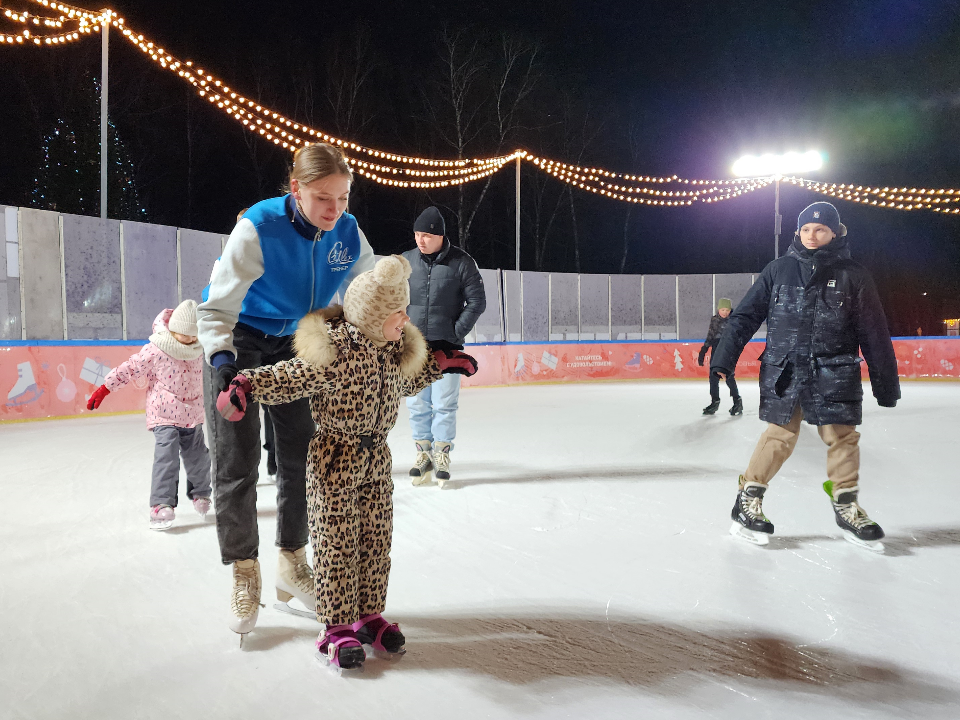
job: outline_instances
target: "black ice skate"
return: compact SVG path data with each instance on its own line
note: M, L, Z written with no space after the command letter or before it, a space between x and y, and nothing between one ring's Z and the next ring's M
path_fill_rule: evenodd
M769 537L774 531L774 526L764 515L762 509L762 499L767 487L757 483L747 482L739 491L730 516L734 522L730 529L730 534L757 545L768 545ZM743 475L739 479L743 483Z
M720 400L718 399L716 400L712 400L708 406L703 409L703 415L714 415L719 408L720 404Z
M739 397L734 398L734 403L732 407L729 412L731 416L741 416L743 413L743 407L742 398L738 396Z
M837 524L844 532L844 538L853 544L878 553L884 553L885 547L880 541L885 537L885 533L877 523L871 520L857 502L859 490L858 486L840 491L838 495L834 496L833 485L832 481L826 481L823 485L824 489L830 497L834 509Z

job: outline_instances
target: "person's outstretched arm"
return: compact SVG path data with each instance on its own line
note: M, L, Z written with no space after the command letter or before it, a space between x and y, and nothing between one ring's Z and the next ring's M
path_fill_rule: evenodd
M775 261L767 266L734 311L729 317L716 349L711 356L710 371L725 377L733 372L744 348L767 318L774 279Z

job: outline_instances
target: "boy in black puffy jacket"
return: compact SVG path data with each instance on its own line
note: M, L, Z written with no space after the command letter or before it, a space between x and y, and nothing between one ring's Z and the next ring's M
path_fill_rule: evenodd
M732 310L732 301L728 298L721 298L718 302L717 312L711 319L707 334L698 356L698 365L702 367L708 350L715 354L721 336ZM714 373L709 373L709 382L711 402L703 411L703 415L714 415L720 406L719 376ZM736 416L742 415L742 400L739 393L733 370L725 376L727 386L734 402L729 414Z
M762 500L768 484L795 448L802 419L816 426L821 438L828 445L826 490L833 504L837 523L851 542L882 552L883 531L858 504L859 480L859 434L855 428L862 420L861 352L866 359L874 396L882 407L894 407L900 396L897 362L882 308L872 279L864 267L851 259L844 226L834 205L819 201L805 208L799 216L796 235L787 254L769 264L730 318L711 361L711 372L723 377L731 373L742 350L763 322L767 322L767 343L760 363L760 418L770 423L761 437L744 474L740 476L731 532L758 544L766 544L775 527L762 513Z

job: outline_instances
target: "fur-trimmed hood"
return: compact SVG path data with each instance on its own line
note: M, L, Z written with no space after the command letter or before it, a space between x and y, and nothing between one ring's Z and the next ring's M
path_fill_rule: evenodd
M358 351L365 347L376 353L378 347L357 328L344 319L342 305L333 305L308 314L300 320L294 338L294 347L299 357L318 367L330 366L339 354ZM406 324L400 341L387 343L386 348L397 354L401 373L408 378L412 378L420 372L427 360L428 346L419 330L411 323Z

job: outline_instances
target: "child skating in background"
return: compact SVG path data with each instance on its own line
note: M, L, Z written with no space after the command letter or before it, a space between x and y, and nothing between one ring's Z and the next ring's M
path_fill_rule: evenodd
M239 420L249 409L248 400L274 405L308 397L317 429L309 445L307 468L308 517L314 554L317 619L326 626L316 642L317 649L329 663L341 669L360 668L366 656L362 645L370 645L375 652L395 656L404 652L405 639L398 626L383 619L388 584L393 523L391 456L386 440L397 419L401 398L414 395L446 373L475 374L477 361L457 350L430 351L420 332L408 320L410 263L397 255L381 259L372 270L359 275L346 290L344 304L311 313L300 321L294 339L296 359L241 372L218 398L218 409L227 420Z
M898 368L884 313L871 276L864 267L852 260L845 230L834 205L817 201L799 214L796 236L786 255L768 264L730 318L711 361L711 372L724 376L731 374L743 349L763 322L767 322L766 347L761 357L760 384L760 418L768 423L740 480L730 533L764 546L775 528L762 512L762 501L768 484L794 450L803 420L813 425L828 448L825 489L832 501L836 522L850 542L882 553L884 532L858 504L860 456L856 426L862 422L861 352L867 362L873 393L880 407L894 407L900 396Z
M164 309L155 320L149 342L139 352L110 372L102 385L93 392L87 404L88 411L96 409L110 392L136 380L143 379L147 384L146 418L148 430L154 433L156 443L150 498L150 528L164 531L173 524L177 503L181 457L187 476L187 495L200 515L205 516L210 508L211 482L209 457L203 434L204 413L202 383L202 349L197 339L196 301L186 300L175 309Z
M721 298L718 302L717 312L711 319L706 338L698 356L698 365L703 367L707 350L714 354L732 309L732 301L728 298ZM720 404L719 377L714 373L708 373L711 399L711 403L703 409L703 415L713 415L718 409ZM733 370L726 377L726 384L731 393L733 404L729 414L736 416L742 415L743 405L737 386Z

